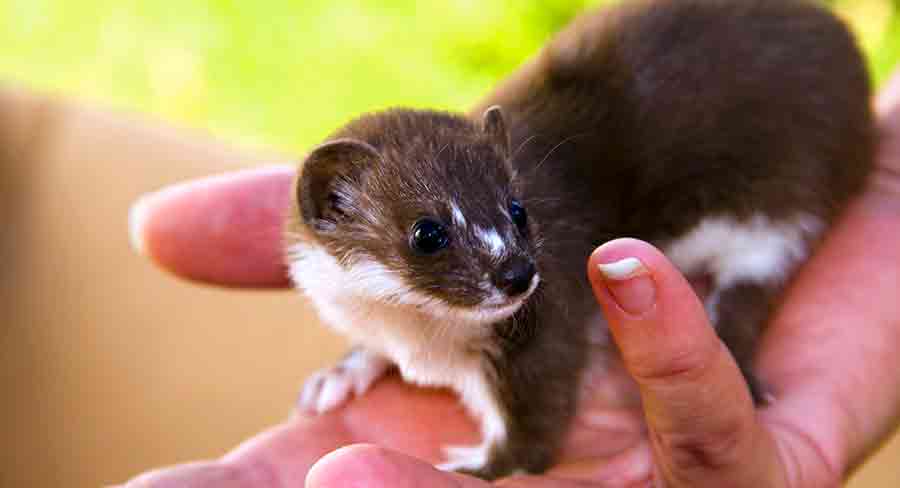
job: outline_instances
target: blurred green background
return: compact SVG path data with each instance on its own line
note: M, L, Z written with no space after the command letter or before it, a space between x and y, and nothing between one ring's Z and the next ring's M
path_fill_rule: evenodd
M141 194L174 182L271 160L270 147L299 155L357 113L399 104L463 110L477 101L490 87L536 51L547 38L580 11L604 0L250 0L0 0L0 221L14 246L0 247L0 277L0 389L7 393L0 405L0 486L89 488L124 480L150 467L217 456L286 415L304 377L342 355L345 343L316 322L311 309L294 295L245 293L193 286L163 274L129 250L125 223L129 205ZM831 3L858 33L878 82L884 81L900 57L900 0L838 0ZM898 487L899 435L849 486ZM6 83L88 101L84 104L28 102L28 97L4 97ZM17 119L34 119L17 147L15 165L4 166L4 136L17 131ZM216 144L196 131L170 130L169 125L209 130L224 143ZM82 106L149 115L163 124ZM245 155L231 145L258 146Z
M551 34L584 8L607 2L595 0L442 0L425 2L410 0L254 0L0 0L0 79L13 80L33 88L89 99L115 108L145 112L182 125L207 128L224 139L298 152L310 147L347 119L361 112L396 105L462 109L475 102L495 82L536 51ZM900 0L837 0L830 2L854 27L869 57L876 81L883 81L900 56Z

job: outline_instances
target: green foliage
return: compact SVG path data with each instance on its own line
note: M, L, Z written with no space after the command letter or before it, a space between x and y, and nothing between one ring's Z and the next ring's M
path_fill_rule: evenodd
M300 0L0 0L0 76L39 89L96 100L123 109L145 111L182 124L205 127L225 138L280 146L297 151L305 150L355 114L392 105L462 109L475 102L492 85L535 52L546 39L579 12L604 0ZM885 77L900 55L900 7L888 0L835 0L832 4L852 21L864 43L879 81Z

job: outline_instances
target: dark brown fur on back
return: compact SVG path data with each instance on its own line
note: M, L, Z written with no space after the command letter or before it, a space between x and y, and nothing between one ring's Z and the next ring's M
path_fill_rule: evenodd
M778 219L803 211L829 221L863 185L871 166L875 146L868 73L850 32L824 8L805 1L765 0L673 0L625 2L620 8L583 17L549 44L538 58L504 83L481 106L502 105L510 120L512 148L518 148L513 163L526 182L526 204L542 227L547 255L556 257L550 267L562 280L583 279L583 265L594 246L614 237L631 236L662 243L683 233L705 216L765 214ZM742 284L723 293L720 304L721 333L755 388L749 365L778 284ZM561 356L581 357L581 336L561 327L557 333L506 357L496 366L507 375L501 385L538 383L521 379L539 377L556 384L567 366ZM515 391L503 392L514 407L511 416L533 423L534 384L527 390L530 399L517 399ZM584 305L566 288L556 298L582 314ZM526 439L509 449L525 457L533 443ZM542 326L557 328L559 310L550 310ZM530 348L541 351L542 360L528 359ZM558 398L559 392L548 386L545 394Z
M869 81L862 58L848 30L828 11L809 2L777 0L674 0L626 2L616 10L583 17L547 47L535 63L517 75L526 79L504 85L482 105L500 104L511 120L513 148L526 142L514 163L524 171L533 170L531 195L557 195L560 188L583 188L582 199L557 200L562 203L589 202L616 210L599 224L621 233L656 238L679 234L699 217L725 211L745 216L761 210L776 217L800 209L828 218L862 185L874 151ZM577 209L565 208L562 215L572 215ZM542 204L541 211L558 212Z
M572 283L545 301L559 300L570 313L562 320L586 320L584 301L590 301L582 268L593 246L615 237L632 236L661 244L682 234L705 216L728 215L745 218L759 212L776 218L803 212L831 221L863 184L871 168L875 142L870 102L870 82L860 53L848 29L823 7L804 1L770 0L692 0L636 1L579 19L545 48L539 57L510 78L477 109L499 103L507 113L515 155L513 163L526 183L526 203L546 236L545 253L554 261L543 266L559 276L547 277L549 291L554 280L580 280L581 295L573 295ZM563 378L568 359L583 356L582 335L559 326L564 310L546 306L546 316L538 326L555 330L498 361L501 392L512 407L511 416L532 425L543 410L530 405L575 400L557 391L570 385ZM760 391L749 370L756 342L780 283L758 285L743 283L723 293L719 307L720 334L735 354L759 401ZM520 459L533 455L534 437L527 435L509 448ZM529 434L553 432L552 426L524 427ZM527 400L515 392L527 392Z

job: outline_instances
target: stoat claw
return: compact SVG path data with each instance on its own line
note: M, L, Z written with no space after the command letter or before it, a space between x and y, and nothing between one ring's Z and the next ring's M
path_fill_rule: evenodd
M362 349L355 349L335 366L317 371L305 383L298 401L298 409L308 413L322 414L338 407L347 401L354 395L361 395L371 387L389 368L390 362L382 356Z

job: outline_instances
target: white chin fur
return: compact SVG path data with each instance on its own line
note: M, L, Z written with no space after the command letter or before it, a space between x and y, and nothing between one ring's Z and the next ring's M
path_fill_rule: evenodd
M471 322L483 324L495 323L510 317L518 311L532 294L540 283L540 275L535 275L528 290L520 296L512 300L501 301L494 297L490 297L477 306L469 308L457 307L447 304L443 304L446 308L445 314L450 313L464 320L468 319Z
M330 304L343 298L368 300L390 306L411 306L420 312L439 320L451 319L475 325L486 325L506 319L516 313L539 285L541 276L535 275L528 290L520 296L511 300L499 292L475 307L459 307L412 289L398 276L377 262L365 261L356 263L349 269L342 268L334 258L321 248L307 244L298 244L289 251L293 261L290 266L291 275L296 284L309 295L328 319Z

